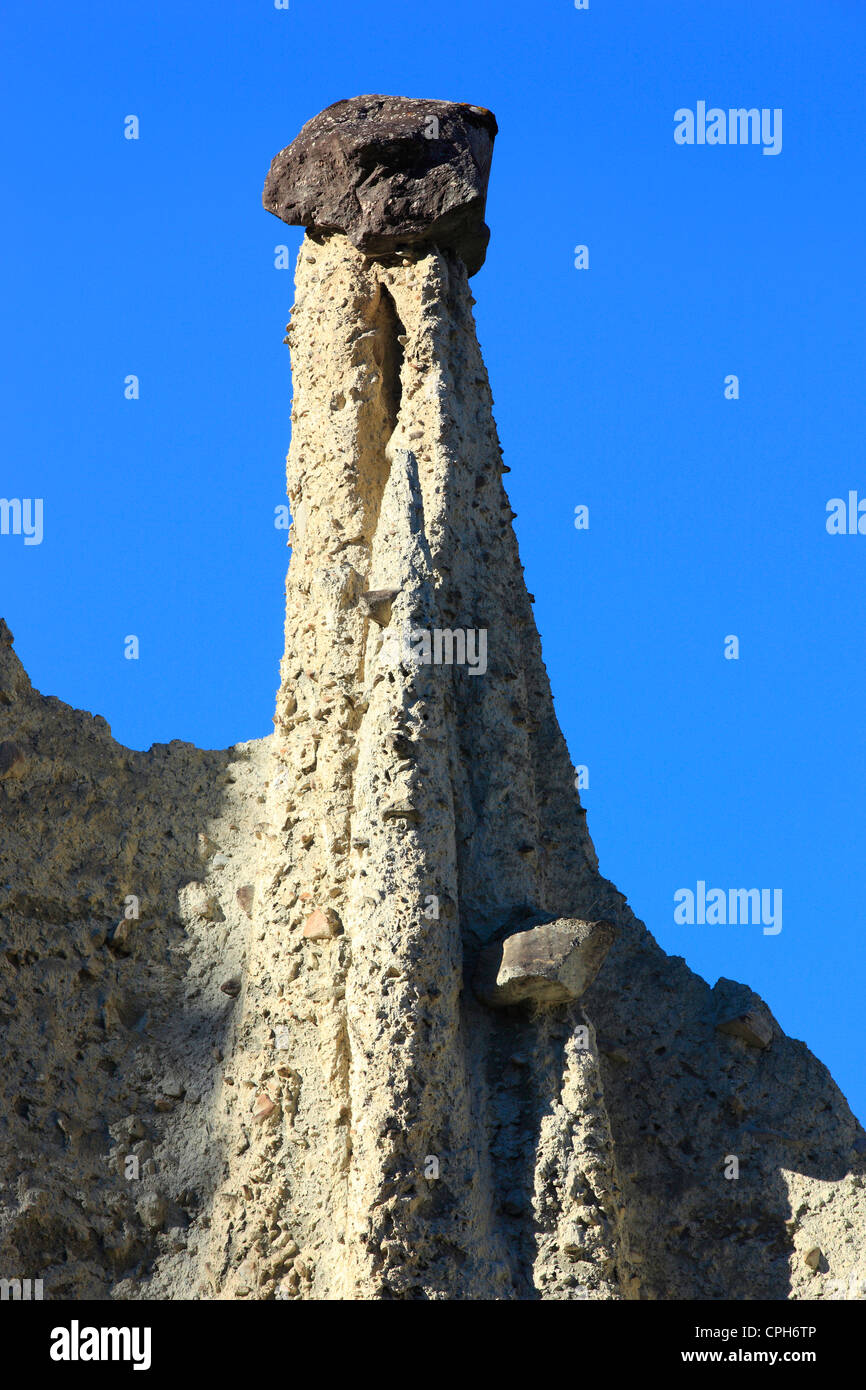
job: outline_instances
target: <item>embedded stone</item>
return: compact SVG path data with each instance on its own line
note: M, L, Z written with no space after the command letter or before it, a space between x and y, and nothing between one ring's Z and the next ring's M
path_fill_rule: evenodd
M179 899L182 915L187 918L195 918L209 922L223 922L225 918L217 898L204 884L198 881L190 881L180 890Z
M138 925L136 919L130 918L122 918L115 927L111 936L110 945L111 949L122 955L130 955L133 949L133 938Z
M774 1021L769 1010L758 995L746 986L735 981L721 977L713 988L714 1018L717 1031L737 1038L750 1046L764 1049L770 1046L775 1033Z
M767 1016L756 1010L749 1011L717 1022L716 1027L719 1032L738 1038L750 1046L765 1049L769 1047L773 1038L773 1028L771 1022Z
M151 1191L143 1194L136 1207L137 1212L144 1226L153 1231L160 1230L165 1223L168 1214L168 1204L164 1196L160 1193Z
M374 257L435 246L460 256L471 276L483 265L490 233L483 219L497 122L489 109L464 103L380 95L366 95L336 102L309 121L293 142L274 157L264 186L263 206L289 225L302 225L311 233L343 232L362 253Z
M276 1104L267 1093L261 1093L256 1098L252 1115L253 1122L261 1123L268 1119L274 1112L276 1108Z
M399 588L392 589L381 589L364 592L359 595L359 601L369 617L381 626L387 626L390 620L392 603L394 599L400 592Z
M614 925L606 920L589 922L578 919L560 919L523 930L489 943L480 953L474 979L475 994L490 1007L504 1007L524 1003L551 1005L576 1001L592 983L600 970L615 936Z
M333 939L340 935L343 929L341 921L337 913L331 908L321 909L316 908L306 919L303 930L303 936L310 940L320 940Z
M591 1260L591 1255L588 1249L586 1232L585 1228L575 1223L571 1225L563 1236L559 1246L562 1251L571 1262L586 1261Z
M26 766L26 758L20 747L12 741L3 741L0 745L0 780L7 778L20 778L24 773Z
M407 800L401 800L383 808L381 815L383 820L396 820L401 819L411 823L418 823L421 819L419 811Z

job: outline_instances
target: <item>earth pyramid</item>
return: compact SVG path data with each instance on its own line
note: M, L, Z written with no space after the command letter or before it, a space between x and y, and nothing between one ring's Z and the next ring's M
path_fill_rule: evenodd
M486 251L485 203L497 122L482 106L372 95L329 106L271 163L263 205L304 230L289 329L294 391L287 488L292 514L285 637L273 736L212 754L178 742L135 754L115 743L105 722L35 693L0 628L0 913L3 935L0 1017L12 1045L4 1079L0 1248L3 1265L45 1282L46 1297L336 1299L783 1299L863 1296L866 1137L827 1071L747 986L722 978L713 988L661 949L599 868L553 703L519 556L469 284Z

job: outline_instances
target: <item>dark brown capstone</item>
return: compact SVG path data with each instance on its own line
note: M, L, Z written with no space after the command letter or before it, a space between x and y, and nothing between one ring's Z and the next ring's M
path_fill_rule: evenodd
M292 143L273 159L262 194L264 207L285 222L317 233L342 232L365 254L377 257L434 245L459 255L471 276L483 265L490 233L484 221L487 188L497 123L488 109L463 103L369 94L337 102L309 121Z

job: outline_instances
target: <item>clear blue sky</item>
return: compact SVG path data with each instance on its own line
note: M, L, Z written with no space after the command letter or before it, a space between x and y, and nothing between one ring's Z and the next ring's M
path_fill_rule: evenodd
M274 269L274 245L301 239L260 208L269 159L324 105L366 91L449 98L492 107L500 122L487 210L493 233L487 264L473 282L518 533L559 713L573 759L591 770L585 801L601 863L663 945L713 982L720 975L747 980L830 1067L857 1112L866 1119L860 1043L864 988L860 880L866 876L866 536L828 536L826 501L866 487L864 456L864 11L861 0L592 1L584 13L569 0L436 0L436 4L295 0L281 12L269 0L75 5L5 0L2 18L3 451L0 496L44 498L44 542L0 536L0 606L30 676L40 690L107 717L117 738L137 749L178 737L214 748L270 732L281 645L286 533L273 529L273 509L283 501L290 404L289 355L281 340L292 298L292 272ZM672 895L701 879L710 886L782 888L783 932L766 937L758 926L675 926ZM674 112L703 100L710 106L783 108L783 150L675 145ZM590 246L590 270L575 271L573 247ZM136 633L141 660L124 660L123 638ZM126 115L140 117L140 140L122 138ZM124 400L126 375L140 376L140 400ZM726 635L739 635L740 660L723 659ZM578 503L590 505L590 530L573 528ZM740 400L724 400L727 374L740 377Z

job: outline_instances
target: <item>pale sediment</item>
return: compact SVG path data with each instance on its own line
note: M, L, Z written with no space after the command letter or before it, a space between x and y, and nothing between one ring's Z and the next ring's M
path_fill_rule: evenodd
M826 1071L745 987L721 980L714 990L660 948L599 870L553 706L516 542L464 263L451 251L425 246L376 260L337 232L303 240L290 333L295 399L287 481L293 519L283 661L273 737L216 754L177 744L136 755L114 743L104 722L35 693L0 631L0 1017L7 1041L0 1162L0 1276L45 1278L46 1297L445 1299L804 1298L850 1296L862 1271L864 1134ZM139 900L139 917L123 918L130 894Z

